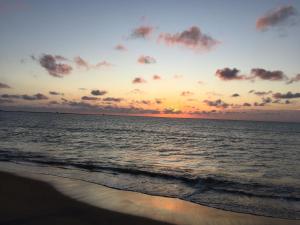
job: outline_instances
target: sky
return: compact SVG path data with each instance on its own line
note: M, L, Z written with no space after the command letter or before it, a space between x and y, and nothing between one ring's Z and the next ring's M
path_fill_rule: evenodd
M128 0L86 1L72 0L50 1L0 0L0 110L19 110L148 116L259 120L268 120L300 122L300 1L259 0L247 1L230 0L214 1L170 0L158 1Z

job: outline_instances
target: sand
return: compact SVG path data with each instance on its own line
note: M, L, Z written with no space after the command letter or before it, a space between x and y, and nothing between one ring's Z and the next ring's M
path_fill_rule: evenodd
M178 199L154 196L128 191L122 191L78 180L58 177L51 175L43 175L20 171L11 173L5 172L0 172L0 225L34 225L38 224L53 225L58 224L62 225L107 224L139 224L143 225L152 224L205 225L211 225L215 224L222 225L233 225L237 224L242 225L296 225L300 225L300 220L289 220L272 218L225 211L203 206Z

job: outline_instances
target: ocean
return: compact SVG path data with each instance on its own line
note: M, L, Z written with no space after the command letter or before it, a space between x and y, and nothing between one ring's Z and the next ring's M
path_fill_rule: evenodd
M119 189L139 192L155 195L173 197L208 206L226 210L281 218L300 219L300 123L213 120L139 117L98 115L87 115L19 112L0 112L0 164L10 163L32 171L83 180Z

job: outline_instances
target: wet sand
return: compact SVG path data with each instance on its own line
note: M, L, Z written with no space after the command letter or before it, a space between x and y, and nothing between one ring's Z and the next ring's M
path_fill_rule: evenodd
M75 225L96 224L139 224L143 225L154 224L203 225L213 224L224 225L300 225L300 220L289 220L272 218L225 211L203 206L173 198L160 197L127 191L122 191L87 182L65 178L57 177L50 175L42 175L26 173L26 179L21 172L14 172L14 174L0 171L0 225L15 225L24 224L28 225L45 224Z

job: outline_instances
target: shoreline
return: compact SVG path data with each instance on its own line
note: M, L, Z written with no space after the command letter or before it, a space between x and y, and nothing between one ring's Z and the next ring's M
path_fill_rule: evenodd
M1 204L3 209L0 208L0 212L10 209L10 212L6 212L4 217L0 215L0 225L5 216L7 220L7 215L13 215L13 218L22 218L23 213L22 207L31 211L31 217L43 217L40 211L36 211L37 205L26 206L24 203L18 204L19 199L27 197L29 201L40 199L33 195L38 192L44 196L53 196L53 199L47 199L43 201L43 206L46 211L53 211L58 213L50 219L61 219L59 212L61 207L56 208L55 206L67 205L70 212L75 209L81 212L72 217L63 217L63 219L70 219L71 224L91 224L87 218L93 218L93 221L101 221L101 224L169 224L188 225L225 224L265 225L269 224L280 225L294 225L299 224L299 220L280 219L226 211L196 204L179 199L149 195L135 192L119 190L83 181L66 178L37 174L28 172L25 174L20 171L5 170L1 169L0 176L1 181L0 190L0 198L1 202L6 202ZM10 193L12 198L3 193L14 190L14 194ZM18 185L9 184L7 180L18 182ZM33 192L21 192L26 189L35 191ZM24 223L27 224L47 224L43 222L41 223ZM9 223L4 224L22 224L17 222ZM55 202L54 199L62 200L62 202ZM7 203L11 208L6 208ZM14 199L13 203L8 199ZM73 222L74 218L77 221Z

